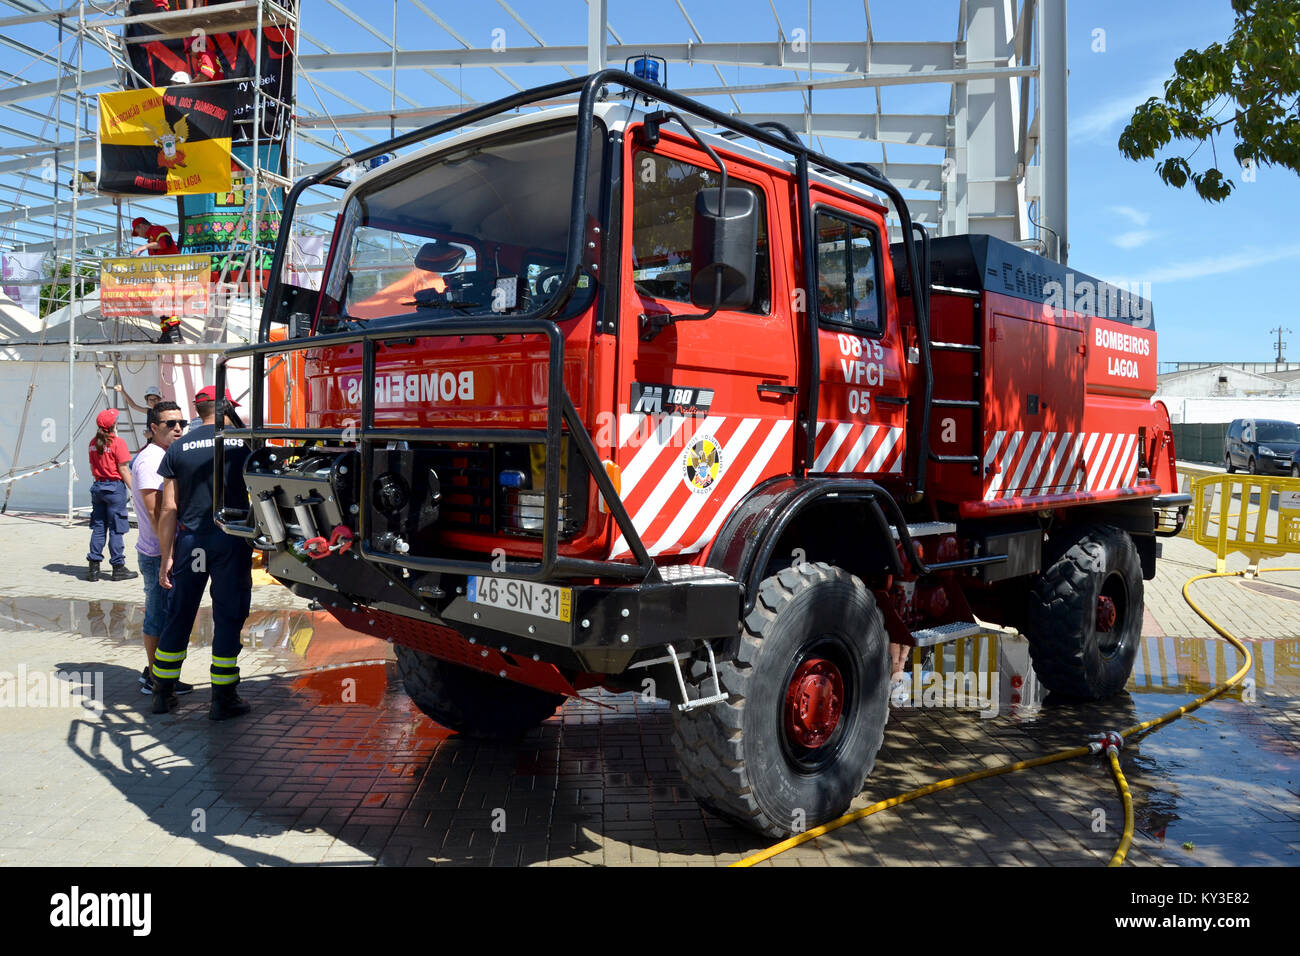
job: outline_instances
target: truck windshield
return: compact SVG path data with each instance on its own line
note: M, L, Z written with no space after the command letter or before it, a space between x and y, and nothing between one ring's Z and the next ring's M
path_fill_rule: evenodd
M439 317L478 315L517 315L537 308L560 290L570 221L576 126L572 121L559 126L531 127L445 151L387 172L380 168L346 203L325 286L318 333L337 331L355 324L399 316ZM576 291L559 318L573 317L589 307L596 293L595 272L588 267L598 261L601 231L597 228L604 136L593 132L588 169L587 216L583 266Z

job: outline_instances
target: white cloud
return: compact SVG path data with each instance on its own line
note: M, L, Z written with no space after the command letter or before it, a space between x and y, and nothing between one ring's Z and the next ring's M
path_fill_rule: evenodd
M1097 139L1113 131L1117 132L1116 126L1130 118L1135 108L1151 97L1158 97L1163 94L1165 77L1161 76L1148 81L1139 91L1127 93L1096 105L1086 113L1070 119L1068 131L1071 139L1076 142Z
M1160 234L1154 231L1138 229L1117 235L1112 239L1112 243L1122 249L1134 249L1144 245Z
M1164 283L1186 282L1245 270L1285 260L1300 260L1300 242L1286 246L1269 248L1249 247L1227 255L1218 254L1199 259L1179 262L1157 267L1147 273L1128 279L1109 278L1105 280L1130 289L1139 282L1147 282L1154 286Z
M1149 221L1151 217L1150 213L1127 206L1109 206L1108 208L1113 212L1130 220L1138 227L1145 227Z

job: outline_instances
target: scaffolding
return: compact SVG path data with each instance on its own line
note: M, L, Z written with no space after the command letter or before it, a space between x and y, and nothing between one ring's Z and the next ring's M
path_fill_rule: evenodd
M76 330L87 300L82 267L123 248L123 205L149 216L171 216L155 198L125 200L89 194L81 166L96 148L91 102L98 91L138 86L144 79L132 69L130 25L148 26L168 38L245 29L292 31L293 68L286 91L273 96L263 85L261 41L253 65L252 163L243 164L248 187L243 219L223 260L218 285L248 290L238 305L255 323L269 250L260 223L278 191L335 157L529 85L604 68L647 53L667 60L679 91L703 99L720 98L749 122L782 122L827 151L825 139L859 150L905 193L914 219L938 234L986 232L1065 262L1068 251L1066 188L1066 0L951 0L957 26L950 39L880 38L867 0L849 28L814 4L800 0L744 0L748 38L706 37L683 0L658 0L661 21L689 31L685 42L656 42L623 35L615 25L618 0L556 0L534 15L505 1L454 11L457 20L490 14L527 41L497 44L506 28L470 34L420 0L369 0L231 0L221 3L173 0L171 10L132 11L125 0L81 0L52 10L39 0L0 0L14 15L0 17L0 45L19 54L0 73L0 243L15 251L51 252L56 280L65 267L72 302L67 350L69 439L56 464L67 468L67 512L74 513L74 382L78 355L100 355L109 369L128 356L215 356L230 339L232 311L220 308L208 315L197 342L175 347L122 340L130 325L115 328L107 344L78 342ZM284 117L282 167L262 162L266 115ZM887 110L885 100L920 90L946 91L946 106ZM585 43L556 44L544 37L560 21L585 24ZM306 203L298 209L327 237L335 207ZM330 42L302 30L302 6L310 4ZM28 28L41 31L24 43L13 32ZM9 477L26 470L15 456Z
M53 93L55 128L52 168L55 172L54 200L49 212L55 223L50 245L54 265L51 295L59 295L62 264L68 263L69 314L66 357L68 402L63 460L43 462L32 468L18 469L33 389L29 384L4 496L6 504L14 481L61 465L67 474L67 520L75 514L77 410L75 400L77 355L104 355L121 385L117 363L128 355L213 357L241 340L229 338L227 326L234 301L249 317L249 328L258 313L265 266L274 252L262 224L277 206L275 192L289 188L295 160L294 97L297 70L272 94L263 86L264 35L269 27L292 39L290 45L296 67L298 26L296 4L283 5L275 0L245 0L133 13L125 0L106 6L81 0L73 7L0 19L0 29L53 18L58 34ZM104 225L84 212L105 205L107 197L84 200L86 178L81 172L83 151L97 144L90 126L90 101L96 88L132 89L155 85L133 67L129 47L134 44L252 30L252 76L229 76L212 82L247 85L252 115L235 122L235 138L251 143L250 163L231 153L245 180L244 203L222 256L216 296L209 296L198 343L180 345L121 340L117 321L109 343L78 343L77 322L85 317L86 283L82 265L99 261L92 244L107 237L82 232ZM70 196L63 201L58 174L62 143L65 80L71 87L72 124ZM113 67L88 73L84 68L84 53L89 43L106 53ZM116 252L123 253L122 198L107 199L116 209ZM28 83L0 98L12 110L14 100L40 94ZM48 323L47 304L37 300L43 318L39 348L43 351ZM62 238L57 233L63 203L69 208L68 226ZM148 35L129 36L127 26L148 27ZM280 143L280 152L262 150L268 140ZM274 169L264 158L273 155L282 158ZM129 401L126 406L128 424L135 425ZM65 57L65 43L71 43L71 57ZM109 397L101 374L100 390ZM186 87L213 85L189 82ZM140 204L153 211L148 200Z

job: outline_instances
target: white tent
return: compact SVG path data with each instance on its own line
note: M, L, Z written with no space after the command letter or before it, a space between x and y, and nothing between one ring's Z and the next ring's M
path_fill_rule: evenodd
M0 339L0 438L0 502L10 511L65 513L68 506L66 465L68 420L69 386L68 349L69 322L75 312L75 340L78 347L72 369L74 508L87 505L90 480L87 447L94 433L94 416L106 407L121 409L118 430L134 453L143 445L145 414L130 408L114 386L120 383L130 397L143 406L145 387L158 385L165 399L177 401L188 416L193 413L193 394L212 381L213 355L163 353L141 348L157 340L157 330L148 319L99 320L98 294L92 294L47 316L45 325ZM228 389L246 406L247 363L228 368ZM188 320L182 334L192 344L202 329L202 320ZM88 351L85 346L102 346L103 351ZM121 352L109 347L122 344Z

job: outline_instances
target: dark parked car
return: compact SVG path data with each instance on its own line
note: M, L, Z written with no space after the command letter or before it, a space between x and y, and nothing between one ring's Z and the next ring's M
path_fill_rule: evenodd
M1258 419L1237 419L1230 424L1225 440L1225 468L1230 474L1242 468L1252 474L1288 474L1300 476L1300 471L1293 461L1294 454L1300 450L1300 425L1289 421Z

